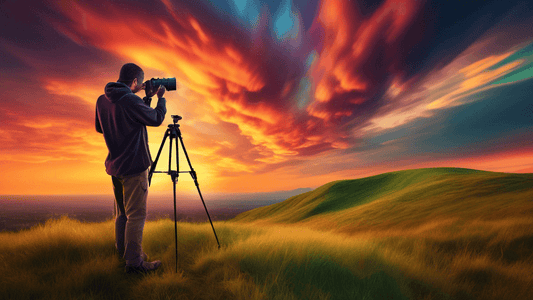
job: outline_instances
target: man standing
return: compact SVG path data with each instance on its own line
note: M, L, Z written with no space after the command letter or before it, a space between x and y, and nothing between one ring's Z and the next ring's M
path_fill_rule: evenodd
M148 190L148 168L152 165L152 160L148 145L148 139L146 126L161 126L166 113L165 87L161 85L156 92L145 90L147 96L143 99L134 94L145 88L143 70L132 62L122 66L118 81L108 83L105 88L105 94L99 97L96 104L96 131L103 134L109 153L105 162L107 174L111 175L116 202L115 211L115 227L116 247L120 257L124 258L126 262L126 273L144 273L155 270L161 265L161 261L146 262L147 257L142 248L142 239L144 226L146 218L146 205ZM151 97L157 93L158 99L157 105L155 109L150 108Z

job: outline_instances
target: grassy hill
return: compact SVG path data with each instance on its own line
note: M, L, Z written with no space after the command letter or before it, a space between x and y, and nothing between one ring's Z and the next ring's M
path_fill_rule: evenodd
M457 168L428 168L387 173L361 179L337 181L326 184L312 191L295 196L276 204L247 211L235 217L232 221L243 222L261 221L275 223L304 223L317 229L338 230L341 226L344 231L355 231L380 228L398 227L410 227L438 219L478 219L491 220L511 215L521 218L528 218L532 216L533 182L533 174L519 174L499 173Z
M393 172L360 179L331 182L312 191L290 198L283 202L245 212L237 216L233 221L258 226L272 224L290 224L295 227L308 228L376 242L385 260L399 269L422 285L411 283L412 290L421 299L441 299L431 292L428 286L436 287L459 299L521 299L533 291L533 197L533 174L498 173L456 168L433 168Z
M164 265L157 273L138 277L126 276L114 250L113 221L98 223L82 223L65 217L21 232L0 233L0 299L305 299L528 299L533 292L533 174L508 174L449 168L398 171L355 180L337 181L279 203L245 212L230 221L213 223L223 248L218 250L209 224L178 223L179 273L174 273L174 223L169 219L146 223L143 247L152 259L161 259Z

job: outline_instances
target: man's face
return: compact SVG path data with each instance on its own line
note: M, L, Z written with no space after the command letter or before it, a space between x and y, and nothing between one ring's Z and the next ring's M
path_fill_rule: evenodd
M139 91L144 89L144 83L143 85L144 79L143 75L142 77L141 75L140 82L137 78L135 79L134 80L132 84L132 92L135 93L139 92Z

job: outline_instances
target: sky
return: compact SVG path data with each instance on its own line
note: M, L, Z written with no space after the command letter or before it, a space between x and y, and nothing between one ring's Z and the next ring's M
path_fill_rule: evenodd
M112 194L111 180L104 167L107 150L103 137L94 128L95 104L108 82L117 81L121 65L132 62L144 69L145 79L176 77L179 89L166 92L167 114L162 126L148 128L150 149L154 159L172 115L179 114L184 143L204 193L257 193L317 187L335 180L360 178L387 172L416 168L457 167L499 172L533 173L533 105L529 91L533 89L533 4L529 1L426 1L404 0L366 1L332 0L212 0L196 1L174 0L148 1L1 1L0 76L2 95L0 102L0 195L75 194ZM150 193L165 193L172 190L170 176L155 173ZM189 174L181 174L177 185L182 193L196 193ZM165 148L158 166L164 171L169 150ZM183 160L179 169L189 170Z

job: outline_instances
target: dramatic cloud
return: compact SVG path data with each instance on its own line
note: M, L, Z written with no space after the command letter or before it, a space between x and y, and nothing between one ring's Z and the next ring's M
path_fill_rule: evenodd
M219 188L244 178L257 178L252 188L262 188L261 182L275 170L288 176L325 178L327 173L355 176L396 160L399 167L434 162L438 158L452 162L444 153L459 153L466 159L480 157L483 147L495 148L499 140L513 143L512 150L497 152L511 161L530 151L522 141L531 138L531 123L509 111L505 120L517 120L518 125L500 126L500 131L491 131L489 123L484 125L483 140L476 145L459 147L467 130L454 123L461 114L477 103L497 103L498 92L530 80L532 59L531 10L526 2L489 2L485 5L464 5L459 16L451 5L443 5L438 1L388 0L378 2L339 0L306 1L302 0L272 1L97 1L47 1L28 8L10 1L2 4L4 32L0 40L2 84L6 89L1 107L0 150L2 161L35 164L70 161L91 163L101 168L107 152L102 137L94 131L94 106L106 83L117 79L121 64L132 61L144 68L146 77L177 77L178 91L168 92L168 114L183 114L182 126L188 149L202 174L226 180L217 182ZM151 155L157 151L164 128L149 128ZM456 148L430 147L440 137L447 137ZM276 186L284 186L280 179Z
M486 48L488 41L478 41L447 65L432 72L415 83L409 84L407 88L396 82L392 83L383 98L386 104L379 108L374 117L370 121L370 125L363 129L375 134L379 131L401 126L418 118L431 118L440 110L469 103L476 100L472 96L489 89L498 87L490 84L514 71L528 66L532 62L524 58L519 58L511 61L507 59L521 48L511 46L502 53L486 53L482 56L478 55Z

